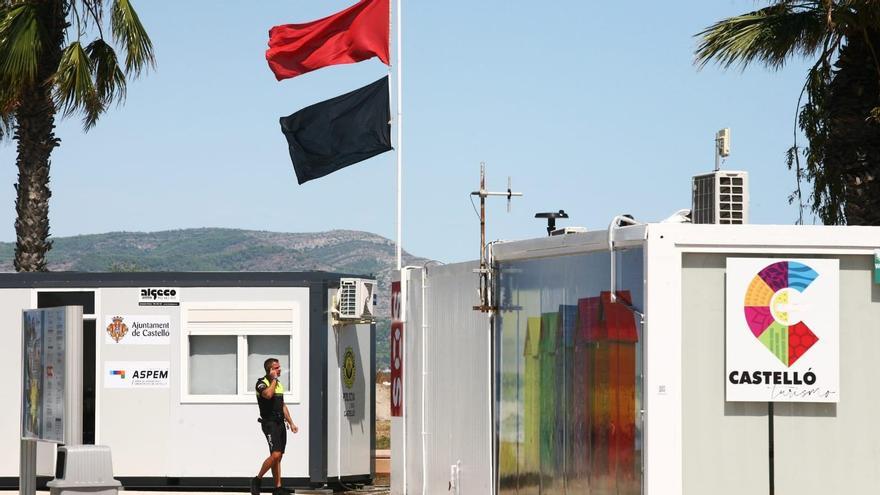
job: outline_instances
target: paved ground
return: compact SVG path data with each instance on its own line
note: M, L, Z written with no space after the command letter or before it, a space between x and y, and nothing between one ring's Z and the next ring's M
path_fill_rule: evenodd
M230 495L238 493L244 494L246 492L204 492L206 491L190 492L162 491L133 491L125 490L120 492L126 495ZM352 495L358 494L381 495L386 495L390 494L390 490L388 486L369 486L360 490L341 492L336 492L337 494ZM18 495L18 491L12 491L0 490L0 495ZM49 491L37 491L37 495L49 495Z
M188 492L165 490L144 491L128 490L121 490L119 495L224 495L250 495L243 491L225 491L221 492L193 491ZM360 490L336 492L336 495L390 495L389 478L380 474L375 480L376 485L364 487ZM18 491L0 490L0 495L19 495ZM49 495L49 491L36 491L37 495ZM271 495L270 492L264 491L262 495Z

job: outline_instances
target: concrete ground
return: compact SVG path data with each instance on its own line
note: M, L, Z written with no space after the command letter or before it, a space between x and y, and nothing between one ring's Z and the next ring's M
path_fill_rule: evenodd
M216 495L230 495L238 493L244 494L246 492L209 492L205 491L191 492L167 491L163 490L147 491L138 491L120 490L120 495ZM386 495L390 494L390 488L386 486L377 485L365 487L361 490L340 492L336 492L336 494L349 495L361 494L378 495ZM0 495L18 495L19 491L0 490ZM318 491L297 491L292 493L322 493ZM49 495L49 491L36 491L37 495ZM263 494L268 495L268 491Z

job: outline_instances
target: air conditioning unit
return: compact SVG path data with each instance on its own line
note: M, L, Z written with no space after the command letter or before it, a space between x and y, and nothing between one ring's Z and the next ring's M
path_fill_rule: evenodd
M743 171L727 171L719 170L714 172L694 176L692 188L692 220L694 224L748 224L748 205L749 201L748 184L748 173Z
M341 278L340 287L337 294L334 314L337 320L349 322L370 322L375 319L376 289L377 282L373 280L350 278Z

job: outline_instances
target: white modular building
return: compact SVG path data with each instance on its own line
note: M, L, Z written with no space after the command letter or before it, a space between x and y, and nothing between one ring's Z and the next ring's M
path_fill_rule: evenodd
M128 488L170 487L191 488L245 488L269 452L259 424L254 385L264 374L263 361L271 356L281 361L285 401L300 432L289 435L281 472L286 487L370 483L374 476L371 456L374 448L375 418L375 325L369 322L375 305L374 281L321 272L298 273L45 273L0 274L0 320L9 337L0 349L0 394L8 398L21 397L22 309L75 305L83 307L82 398L83 415L82 442L110 446L115 476ZM13 489L18 483L20 423L20 407L0 408L0 481L0 485ZM54 474L55 444L39 443L37 473L44 482ZM271 472L264 479L265 488L271 485Z
M392 379L400 384L396 415L392 420L392 494L603 494L694 495L874 493L880 489L880 390L875 381L880 344L880 227L657 224L620 225L615 221L607 230L491 244L489 298L481 301L477 262L403 270L399 278L400 306L391 333L400 339L399 363L393 360ZM485 302L491 312L474 310Z

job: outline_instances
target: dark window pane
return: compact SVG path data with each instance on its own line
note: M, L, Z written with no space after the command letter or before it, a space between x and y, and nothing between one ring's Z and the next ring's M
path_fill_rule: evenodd
M85 320L83 323L83 338L82 373L83 395L82 400L83 412L83 433L82 444L94 444L95 440L95 421L96 351L95 347L96 341L96 324L95 320Z
M94 292L90 291L74 292L57 292L48 291L44 292L38 292L37 308L44 308L75 305L83 306L83 314L94 314L95 310Z

